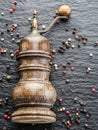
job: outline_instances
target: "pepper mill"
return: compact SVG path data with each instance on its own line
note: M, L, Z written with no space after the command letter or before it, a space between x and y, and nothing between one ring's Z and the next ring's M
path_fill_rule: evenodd
M55 103L57 94L56 93L55 88L54 88L49 80L49 76L51 69L49 63L51 58L50 51L50 44L47 38L41 35L41 34L45 33L50 30L51 27L55 24L58 19L67 19L71 12L71 11L70 7L70 12L66 13L64 13L68 11L68 6L63 13L62 6L58 10L58 14L59 14L50 25L47 29L39 31L41 30L38 29L37 12L38 11L34 11L33 15L32 30L31 34L30 34L21 40L19 44L19 48L20 52L17 55L17 60L19 61L19 65L18 69L19 73L19 77L20 77L19 81L13 89L12 93L13 101L15 105L16 109L13 113L12 116L12 122L21 123L38 124L47 123L51 123L56 121L56 116L54 112L51 109Z

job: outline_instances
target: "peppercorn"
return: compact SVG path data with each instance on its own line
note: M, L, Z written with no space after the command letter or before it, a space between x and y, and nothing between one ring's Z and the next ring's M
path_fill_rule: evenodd
M5 97L5 100L8 101L10 99L7 97Z
M8 118L8 115L6 114L5 113L4 117L7 121Z
M98 44L98 41L97 41L93 44L94 46L95 48Z
M78 99L77 98L76 96L74 99L75 104L76 103Z
M66 79L66 82L67 84L71 82L70 81L69 79Z
M77 34L74 38L76 39L74 40L78 40L79 38L79 36Z
M66 68L66 64L62 64L62 67Z
M79 49L81 47L82 46L78 43L77 45Z
M8 74L6 78L8 79L6 80L11 80L11 76L9 75Z
M86 115L87 120L90 116L91 116L88 112Z
M11 52L10 57L13 58L14 56L13 52L12 54Z
M2 37L1 40L3 43L5 39Z
M65 47L66 45L66 49L69 49L70 48L70 44L67 40L66 42L64 42Z
M60 98L58 99L59 103L62 103L64 101L62 100L64 99Z
M78 113L79 109L77 106L75 109Z
M65 107L62 107L62 110L65 111Z
M76 34L76 30L75 32L73 29L72 34Z
M71 47L73 50L75 47L75 45L72 44Z
M6 68L9 69L10 67L10 65L7 65Z
M70 38L68 38L68 42L71 42L73 40Z
M69 114L70 119L72 116L72 114Z
M75 118L80 119L80 117L79 113L76 113L75 116Z
M65 74L67 73L66 70L63 70L62 73Z
M61 107L59 110L61 113L63 111Z
M96 89L94 88L93 87L91 91L94 93L96 92Z
M70 70L73 71L75 70L75 67L71 67Z
M69 31L66 27L65 31L68 32Z
M58 52L63 53L65 52L65 50L59 49L58 48Z
M84 128L88 128L89 125L87 124L83 125L86 127Z
M54 49L53 48L52 53L56 53L56 50Z
M87 110L83 108L82 109L81 107L80 112L84 114L87 113Z
M81 107L82 106L86 106L86 102L80 102Z
M65 115L69 115L70 113L71 112L67 110L65 113L67 114Z
M5 32L1 32L1 35L5 34L3 33Z
M64 119L61 121L64 123L67 121Z
M10 32L10 29L7 29L7 32Z
M70 65L71 63L71 61L67 61L67 64Z
M60 49L65 51L64 47L63 46L59 46Z
M12 42L16 41L14 40L16 39L12 38Z

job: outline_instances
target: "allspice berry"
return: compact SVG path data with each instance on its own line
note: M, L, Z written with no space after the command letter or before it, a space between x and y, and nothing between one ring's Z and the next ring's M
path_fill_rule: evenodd
M61 5L58 10L58 14L62 16L69 16L71 13L71 8L67 5Z

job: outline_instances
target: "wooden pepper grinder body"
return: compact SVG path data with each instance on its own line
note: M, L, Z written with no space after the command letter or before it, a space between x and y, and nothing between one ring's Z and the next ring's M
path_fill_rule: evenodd
M45 123L51 123L56 121L56 115L50 110L53 106L56 100L56 92L54 88L49 80L50 68L49 63L51 58L50 53L50 45L48 39L39 34L38 27L36 16L36 12L34 13L33 24L33 29L32 33L23 39L21 41L19 44L19 48L20 52L18 53L17 58L19 61L19 67L18 67L20 79L19 81L14 88L12 93L13 97L13 99L16 109L12 115L12 120L13 122L22 123L38 124Z

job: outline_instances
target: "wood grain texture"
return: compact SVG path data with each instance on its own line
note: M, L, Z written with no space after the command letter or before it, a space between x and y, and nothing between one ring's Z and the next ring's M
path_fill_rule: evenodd
M98 47L93 47L93 43L98 39L98 13L97 15L98 10L97 5L98 7L98 1L96 0L91 1L87 0L58 0L59 1L54 0L50 1L51 0L38 0L40 1L32 0L22 0L18 1L17 7L16 11L12 14L9 13L9 9L13 6L13 0L0 0L0 12L5 12L5 16L0 16L0 31L4 31L5 42L0 42L0 49L7 48L9 53L10 49L14 51L19 47L16 43L12 43L11 39L9 35L6 31L5 23L9 23L9 25L14 23L18 25L17 31L13 33L20 32L20 38L22 38L30 33L31 23L27 21L29 17L32 17L33 10L38 10L39 14L39 25L45 24L47 26L51 21L55 10L62 4L67 3L72 9L72 13L67 23L61 22L51 29L51 31L45 35L51 43L51 49L58 49L61 44L61 42L65 40L69 37L73 38L71 31L73 27L76 27L79 35L83 35L88 37L88 42L86 46L81 45L81 48L79 49L76 48L67 50L63 55L56 52L56 57L53 62L58 64L59 68L57 71L51 73L50 79L53 85L55 86L58 96L63 98L62 106L64 106L70 110L74 113L74 108L78 105L73 103L73 98L78 96L79 101L87 101L87 107L86 105L87 110L91 113L91 117L87 120L86 120L84 115L82 115L80 125L74 124L71 128L71 130L85 130L84 125L86 123L88 123L90 127L89 130L97 130L98 128L98 71ZM5 56L0 54L0 71L2 78L3 76L3 81L0 85L0 98L4 98L5 96L9 96L9 102L7 106L3 105L0 109L0 130L2 130L3 126L6 126L8 130L33 130L31 129L38 130L43 130L46 128L49 130L67 130L66 126L62 124L62 119L67 117L64 113L57 112L57 109L60 107L57 101L53 109L57 115L57 119L56 123L47 125L37 125L33 126L31 125L27 125L15 124L9 121L6 121L3 117L5 109L9 108L12 113L14 110L13 106L11 99L12 99L11 94L12 90L14 86L18 81L19 76L17 68L18 64L15 56L12 60L7 52ZM69 59L74 67L75 65L75 70L73 73L68 70L67 76L62 76L62 63L66 63ZM85 66L90 66L92 71L87 75L85 72ZM6 75L8 74L12 75L12 79L9 83L6 79ZM67 85L65 82L66 78L70 79L71 83ZM10 70L6 70L6 64L11 64ZM95 94L91 92L92 87L97 89ZM93 53L93 58L89 58L89 53ZM73 45L78 43L73 39ZM67 33L64 28L68 28L69 30Z

